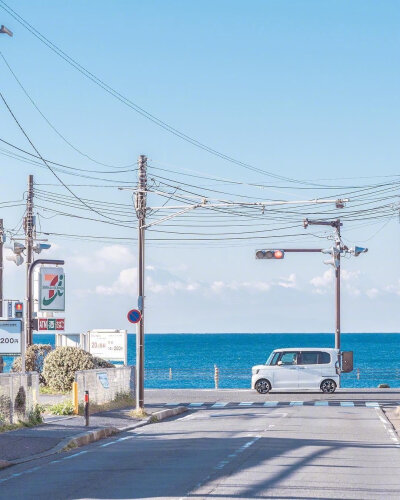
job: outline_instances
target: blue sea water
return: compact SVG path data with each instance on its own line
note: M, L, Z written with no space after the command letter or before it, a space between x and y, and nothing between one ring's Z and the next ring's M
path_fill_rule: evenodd
M265 334L146 334L145 339L145 387L150 388L210 388L214 386L214 365L218 365L220 378L219 383L220 388L249 388L251 378L251 366L264 363L272 349L284 347L334 347L334 334ZM355 370L351 373L342 375L342 387L375 387L380 383L387 383L392 387L400 387L400 333L359 334L348 333L341 336L342 350L352 350L354 354L354 362ZM135 334L128 334L128 364L135 364ZM35 334L34 343L49 343L54 345L54 335ZM360 374L357 379L357 368ZM8 366L11 359L7 358Z

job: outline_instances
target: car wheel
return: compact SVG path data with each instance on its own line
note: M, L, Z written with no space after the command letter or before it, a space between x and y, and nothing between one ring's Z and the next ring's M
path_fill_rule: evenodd
M269 381L265 379L259 379L255 384L255 388L257 392L261 394L265 394L269 392L271 389L271 385Z
M322 382L320 387L323 393L334 393L336 389L337 386L335 382L331 379L327 379Z

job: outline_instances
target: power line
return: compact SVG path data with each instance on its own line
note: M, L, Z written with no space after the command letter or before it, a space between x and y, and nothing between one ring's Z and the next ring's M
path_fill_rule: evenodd
M40 109L36 103L27 91L13 70L10 65L1 51L0 50L0 55L12 75L26 96L38 112L54 132L68 145L75 151L86 158L95 163L101 165L108 167L117 168L126 168L132 166L136 164L130 164L122 167L118 167L98 161L89 155L83 152L75 146L62 134L58 130L48 119Z
M273 178L293 183L300 184L319 186L318 184L278 175L254 166L236 159L215 149L180 131L147 111L126 97L103 81L80 64L61 49L42 34L27 21L2 0L0 0L1 7L12 17L33 35L66 62L90 80L122 103L129 107L145 118L172 134L196 147L222 159L241 167Z
M44 164L57 179L78 201L84 205L90 210L105 218L110 220L114 220L91 207L86 203L71 190L54 171L52 168L41 155L37 148L35 146L14 114L4 97L0 91L0 96L9 112L23 134Z

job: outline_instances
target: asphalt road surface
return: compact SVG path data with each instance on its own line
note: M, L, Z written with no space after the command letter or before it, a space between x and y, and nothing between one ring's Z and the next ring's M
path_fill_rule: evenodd
M327 498L356 499L400 499L400 442L387 421L381 409L372 407L304 406L270 407L227 407L193 410L174 419L146 426L76 450L12 467L0 472L0 499L123 499L132 498L151 499L226 499L270 498L293 499Z

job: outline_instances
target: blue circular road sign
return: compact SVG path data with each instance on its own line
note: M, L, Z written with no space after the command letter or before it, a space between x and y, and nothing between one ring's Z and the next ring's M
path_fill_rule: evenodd
M127 317L128 321L132 323L136 323L140 322L142 316L140 311L136 309L133 309L128 312Z

